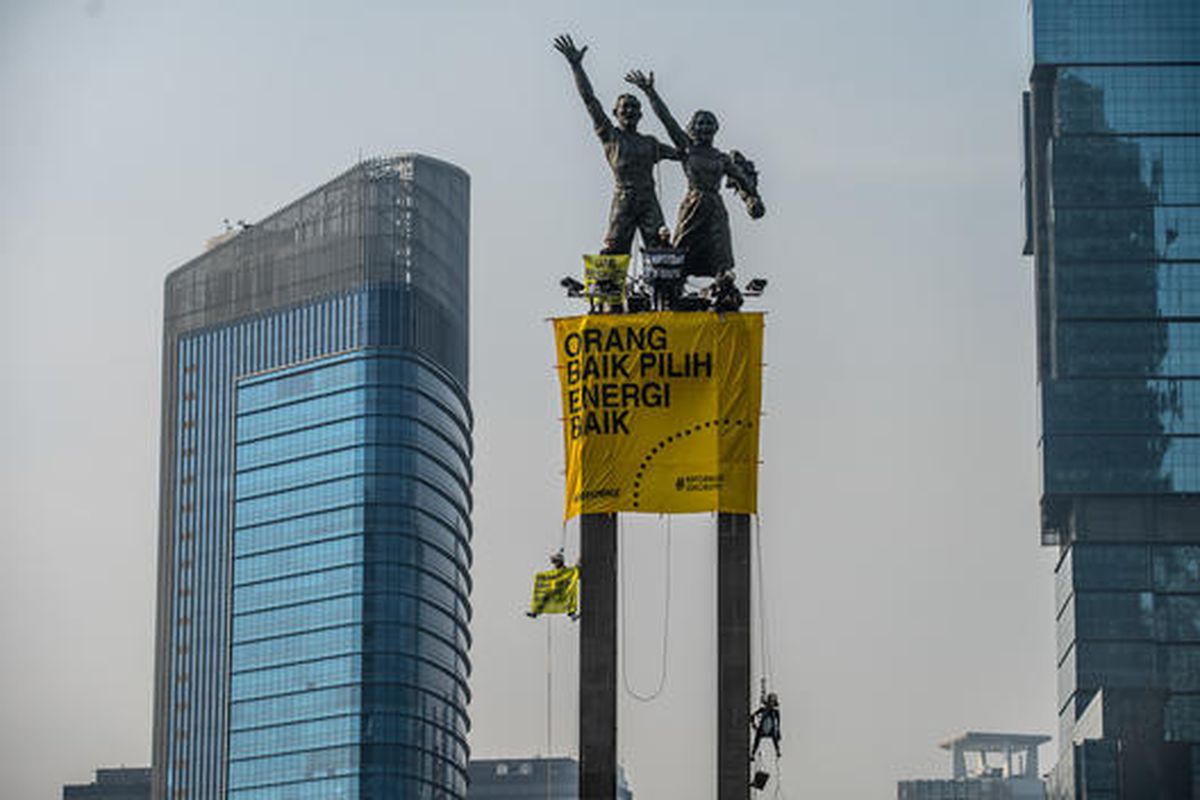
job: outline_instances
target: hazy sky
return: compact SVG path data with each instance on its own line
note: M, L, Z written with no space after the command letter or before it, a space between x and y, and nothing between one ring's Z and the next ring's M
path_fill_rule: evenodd
M564 620L530 622L523 615L531 576L561 537L561 456L549 315L575 312L555 284L599 244L609 199L609 172L552 36L565 31L591 46L585 63L607 107L629 68L652 69L677 117L710 107L722 121L718 145L742 150L758 164L768 215L755 223L729 202L741 274L768 276L765 408L761 497L767 642L784 721L783 796L837 798L894 797L896 779L948 774L949 759L936 742L967 729L1055 732L1052 585L1055 551L1038 546L1032 266L1023 258L1019 102L1026 74L1025 3L962 0L708 3L656 2L126 2L122 0L0 1L0 796L48 800L98 766L149 762L162 281L228 219L257 220L370 155L416 150L457 163L472 174L472 396L476 417L473 753L484 756L574 752L577 629ZM654 704L621 699L621 755L639 798L715 797L715 520L703 515L674 520L666 685ZM660 518L626 518L627 677L638 692L654 688L663 640L667 529ZM677 166L662 168L663 207L672 218L683 188Z

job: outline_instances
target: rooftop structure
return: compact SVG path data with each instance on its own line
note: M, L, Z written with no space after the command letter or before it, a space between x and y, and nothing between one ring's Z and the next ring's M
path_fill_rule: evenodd
M1005 755L1001 774L1011 777L1039 778L1038 747L1052 740L1050 736L1002 733L967 732L959 736L940 743L941 748L952 752L953 773L955 778L967 778L967 753L978 753L985 772L991 772L993 768L988 766L988 754L999 753Z
M897 800L1041 800L1044 796L1044 785L1039 775L1038 747L1052 740L1050 736L991 732L968 732L942 742L940 747L951 752L952 778L915 779L898 782ZM1000 759L993 759L994 754L1000 754Z
M579 762L571 758L536 757L501 759L472 759L469 764L470 784L468 800L528 800L533 797L542 800L575 800L579 799ZM629 787L622 769L618 766L617 800L633 800L633 793Z
M62 795L63 800L151 800L151 769L147 767L133 768L98 768L95 773L95 781L89 784L64 785Z

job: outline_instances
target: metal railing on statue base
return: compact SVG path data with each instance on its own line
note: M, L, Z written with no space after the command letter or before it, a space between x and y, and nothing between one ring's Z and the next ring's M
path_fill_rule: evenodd
M645 248L640 251L640 269L630 276L631 257L625 254L606 254L584 255L584 280L568 275L559 282L568 298L589 301L589 313L636 313L650 311L703 311L712 310L723 313L740 311L746 298L759 298L765 291L767 280L758 276L739 288L734 272L724 272L714 276L702 276L688 271L686 251L672 248ZM693 284L692 280L705 280L704 284Z

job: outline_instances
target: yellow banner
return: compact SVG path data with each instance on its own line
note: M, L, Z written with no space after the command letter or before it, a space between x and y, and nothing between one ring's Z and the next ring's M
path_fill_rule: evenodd
M627 254L617 255L584 255L585 295L596 301L611 305L621 304L625 301L627 278L631 256Z
M758 433L761 401L762 315L753 313L656 312L632 314L596 314L554 320L561 391L566 472L565 519L581 513L619 512L678 513L713 511L755 513L757 500Z
M536 573L532 594L530 615L535 616L542 614L576 614L578 606L579 568L574 566L554 569Z

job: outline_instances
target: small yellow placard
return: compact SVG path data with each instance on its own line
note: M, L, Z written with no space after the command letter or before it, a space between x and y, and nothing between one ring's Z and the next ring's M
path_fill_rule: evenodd
M712 511L755 513L757 509L758 430L761 403L762 315L753 313L655 312L632 314L595 314L554 320L561 393L566 474L565 515L618 512L677 513Z
M573 566L554 569L536 573L533 588L530 613L534 615L547 614L576 614L578 606L579 567Z
M623 304L625 300L627 280L631 256L627 254L615 255L584 255L584 275L585 295L594 300L612 306Z

